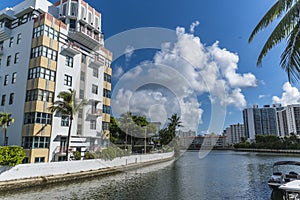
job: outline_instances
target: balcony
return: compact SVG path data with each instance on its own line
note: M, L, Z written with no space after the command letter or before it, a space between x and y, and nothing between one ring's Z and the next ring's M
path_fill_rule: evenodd
M84 26L80 26L77 32L75 29L70 29L69 36L74 40L78 42L91 49L98 49L104 43L103 38L103 34L95 34L93 30L89 29L88 28Z
M62 47L62 51L65 51L70 53L74 55L79 54L80 54L80 48L78 46L71 42L68 43L63 45Z
M4 41L10 38L11 32L10 28L9 28L5 26L1 26L3 27L0 27L0 42L3 41Z
M94 55L94 58L91 58L91 61L89 66L93 68L96 67L96 68L104 66L105 60L103 56L99 55Z

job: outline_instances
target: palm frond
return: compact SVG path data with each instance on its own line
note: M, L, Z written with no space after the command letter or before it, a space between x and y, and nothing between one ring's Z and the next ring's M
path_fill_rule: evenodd
M297 1L298 0L278 0L267 12L259 22L254 29L251 34L248 40L249 43L252 42L252 41L256 34L263 30L264 29L272 23L275 19L280 18L282 14L290 9Z
M298 23L296 21L299 17L299 15L300 3L296 3L285 15L280 21L271 34L267 40L259 55L257 62L257 65L260 66L263 58L269 51L271 49L278 44L284 39L289 36L291 32L294 28L296 23Z
M288 79L293 82L298 79L300 79L300 23L297 23L297 24L291 33L286 47L284 51L281 56L281 67L285 70L288 75Z

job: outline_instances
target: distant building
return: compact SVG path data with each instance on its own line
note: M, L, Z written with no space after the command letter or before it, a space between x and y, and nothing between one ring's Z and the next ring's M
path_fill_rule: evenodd
M277 121L279 133L279 136L283 136L281 137L295 135L300 135L300 104L292 104L294 105L289 105L285 107L281 110L277 112Z
M213 134L209 134L204 136L199 136L191 137L193 136L182 137L180 138L181 146L189 147L192 149L198 149L202 147L205 148L217 147L218 148L222 147L222 148L227 146L226 141L226 136Z
M273 135L277 136L279 135L278 130L276 115L277 110L280 110L280 107L275 105L272 106L266 105L262 108L258 108L257 104L251 108L247 108L243 110L243 117L245 129L245 136L251 140L255 139L255 135Z
M235 124L231 125L224 130L224 134L226 137L226 142L230 145L241 142L241 138L243 137L246 138L245 133L244 125L237 123L239 124Z
M176 132L176 136L181 137L195 137L196 136L196 132L194 131L190 131L192 130L187 131L177 130Z

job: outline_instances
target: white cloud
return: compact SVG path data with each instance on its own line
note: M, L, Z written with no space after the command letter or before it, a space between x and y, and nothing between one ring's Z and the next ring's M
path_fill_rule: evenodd
M290 83L288 82L287 82L283 85L282 90L283 88L283 94L282 92L281 98L277 96L273 96L272 99L273 103L279 103L283 105L284 106L291 104L295 104L300 103L300 93L298 89L296 87L292 87Z
M121 77L124 73L124 71L122 67L121 66L117 66L113 73L113 76L117 78Z
M257 97L260 99L265 98L267 96L262 94Z
M227 50L219 47L219 43L215 42L212 46L206 46L201 43L200 38L185 32L185 28L176 28L177 40L174 44L168 43L161 45L162 49L156 53L152 61L147 61L140 64L122 76L116 87L114 89L116 94L112 103L113 112L120 113L124 112L124 108L129 108L135 112L144 114L156 120L160 119L162 123L174 113L180 113L181 119L186 130L197 130L197 126L202 123L202 116L204 112L198 97L202 95L208 95L211 100L212 104L219 103L225 106L233 106L239 109L244 108L247 103L244 95L241 90L245 87L257 87L257 82L256 77L250 73L241 74L237 72L239 59L238 55ZM167 89L170 93L158 92L150 88L142 89L139 87L153 83ZM123 98L129 98L129 100L124 102ZM155 109L157 109L157 115L155 115ZM123 106L122 103L128 103Z
M199 21L197 21L193 22L190 26L190 33L194 33L194 31L195 27L196 27L200 24Z
M132 56L134 51L134 47L128 45L125 50L124 52L125 56L126 62L130 62L128 61L130 60Z

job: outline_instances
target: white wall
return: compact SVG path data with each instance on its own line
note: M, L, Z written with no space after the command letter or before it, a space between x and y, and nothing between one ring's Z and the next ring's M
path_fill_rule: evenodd
M58 162L47 163L25 164L18 165L1 173L1 167L0 170L0 181L4 181L20 179L31 178L45 176L59 175L78 172L94 170L123 166L131 164L147 162L170 158L175 154L172 152L168 153L154 154L140 155L128 156L120 158L116 158L112 160L105 161L100 159L87 160ZM3 170L6 167L2 167Z

